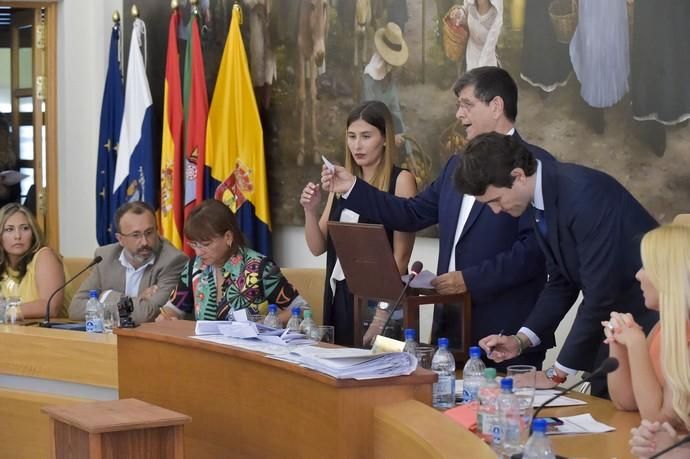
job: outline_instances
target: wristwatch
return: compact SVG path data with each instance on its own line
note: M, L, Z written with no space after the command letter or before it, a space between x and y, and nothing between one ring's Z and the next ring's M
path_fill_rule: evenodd
M559 376L554 365L545 370L545 376L551 381L557 384L561 384L565 382L567 380L567 376Z
M378 302L377 307L382 310L384 311L388 309L390 305L388 302Z

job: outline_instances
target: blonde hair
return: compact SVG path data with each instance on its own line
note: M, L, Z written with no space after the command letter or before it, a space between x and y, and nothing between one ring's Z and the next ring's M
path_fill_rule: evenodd
M7 275L7 269L10 267L18 271L20 281L26 273L28 263L32 260L34 256L44 245L44 241L43 236L31 211L27 208L17 203L10 203L0 208L0 231L4 232L5 225L8 219L13 215L17 213L22 213L26 218L32 233L32 243L28 250L21 258L16 266L10 266L8 257L4 247L0 243L0 272L3 276Z
M686 426L690 428L690 366L688 346L687 326L690 306L690 226L676 225L665 225L646 233L641 244L641 255L644 269L650 280L658 292L659 300L661 335L661 364L665 379L671 389L674 411Z
M369 183L378 189L386 192L389 190L392 168L397 156L395 137L392 115L389 109L383 102L377 101L366 101L354 108L350 113L347 119L346 126L345 157L345 168L352 174L362 179L362 168L356 164L350 151L347 144L347 129L354 122L358 120L362 120L378 129L385 141L382 159L378 164L374 175Z

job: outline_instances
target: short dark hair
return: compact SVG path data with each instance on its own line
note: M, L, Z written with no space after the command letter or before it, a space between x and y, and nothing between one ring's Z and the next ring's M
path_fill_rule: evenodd
M208 241L216 237L222 236L228 231L232 232L233 239L231 250L233 255L238 253L239 249L246 246L245 239L240 229L235 216L231 209L221 202L215 199L207 199L193 209L190 213L185 222L184 229L184 234L189 241Z
M457 98L464 88L470 86L474 86L474 96L478 99L487 104L497 96L502 97L504 108L504 114L511 122L515 122L517 115L518 88L516 83L507 71L497 67L487 66L485 67L477 67L463 74L454 84L452 89Z
M502 188L512 188L514 179L511 175L511 171L516 168L522 168L527 176L531 176L536 172L537 162L532 154L521 141L517 140L512 136L492 132L479 135L471 140L466 146L462 154L454 176L455 186L460 193L475 196L484 195L489 185Z
M130 212L136 215L141 215L148 212L155 217L155 211L151 205L146 202L142 201L131 201L124 204L117 209L114 216L115 232L120 233L120 222L122 218L125 214Z

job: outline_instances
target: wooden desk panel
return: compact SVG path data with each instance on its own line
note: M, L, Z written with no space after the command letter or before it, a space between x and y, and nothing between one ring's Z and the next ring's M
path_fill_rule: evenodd
M116 365L117 345L117 338L113 335L97 334L93 335L82 332L21 326L0 325L0 349L6 350L0 353L0 374L24 376L92 385L102 387L117 388L117 369Z
M431 387L436 375L421 369L411 376L367 381L339 380L287 363L267 358L262 354L192 339L194 323L182 321L145 325L133 330L118 330L118 361L120 398L132 397L191 416L193 420L185 429L185 456L196 458L241 457L270 458L318 457L341 458L370 457L373 438L373 410L377 406L414 398L429 405L431 401Z

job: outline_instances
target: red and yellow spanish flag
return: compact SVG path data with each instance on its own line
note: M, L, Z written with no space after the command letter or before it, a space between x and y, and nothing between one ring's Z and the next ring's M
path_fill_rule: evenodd
M266 255L271 255L271 231L266 168L264 155L263 134L240 30L240 8L236 4L233 8L230 28L219 70L209 114L206 135L206 166L210 174L210 184L214 197L229 206L236 215L241 229L254 249Z
M184 218L184 190L183 185L184 173L182 157L183 112L179 64L179 55L177 39L177 32L180 19L179 11L175 7L170 18L164 89L163 125L162 142L161 165L161 199L160 226L163 236L178 249L182 249L182 233Z
M184 92L183 90L185 129L184 160L185 172L184 211L185 219L194 207L204 199L205 183L204 165L205 161L206 127L208 115L208 97L197 13L192 15L188 26L189 34L186 50L184 72ZM193 250L185 241L184 250L189 256L193 255Z

